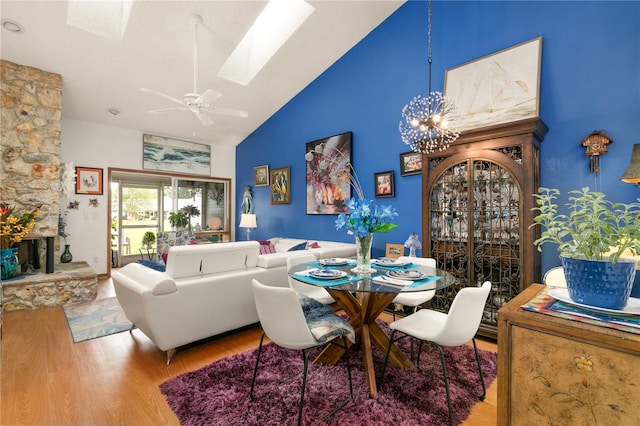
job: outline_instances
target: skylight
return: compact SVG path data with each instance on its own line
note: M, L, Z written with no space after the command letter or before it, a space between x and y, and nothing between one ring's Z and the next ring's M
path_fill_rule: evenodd
M105 38L120 41L123 39L127 27L133 0L113 0L109 1L83 0L68 0L67 18L66 23L70 25Z
M219 77L247 86L253 79L280 48L314 12L315 8L302 0L270 0L249 30L217 74Z

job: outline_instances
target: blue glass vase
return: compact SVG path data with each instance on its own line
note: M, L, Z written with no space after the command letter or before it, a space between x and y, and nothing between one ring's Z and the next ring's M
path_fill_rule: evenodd
M3 280L7 280L15 277L18 275L20 266L19 261L17 255L17 248L10 248L6 249L0 249L0 278Z

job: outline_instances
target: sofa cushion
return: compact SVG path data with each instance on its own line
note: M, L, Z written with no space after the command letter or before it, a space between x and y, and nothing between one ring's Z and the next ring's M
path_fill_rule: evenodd
M176 279L239 270L256 267L259 250L259 245L257 241L244 241L242 242L230 242L213 244L191 245L171 247L167 261L166 273Z
M304 251L298 250L300 251L274 253L263 255L258 256L257 262L257 266L267 269L285 266L286 268L287 260L288 258L298 256L309 254L309 251Z
M318 242L317 241L313 241L315 242L310 243L307 248L310 249L320 248L320 246Z
M305 242L298 244L288 249L288 251L293 251L306 250L307 248L308 243L306 240Z

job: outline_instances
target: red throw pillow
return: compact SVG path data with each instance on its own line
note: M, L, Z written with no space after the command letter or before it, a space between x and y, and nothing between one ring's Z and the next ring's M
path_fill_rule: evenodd
M309 244L308 248L320 248L320 244L319 246L318 242L311 242L313 243Z
M276 252L275 247L269 240L259 240L260 248L259 254L269 254L274 253Z

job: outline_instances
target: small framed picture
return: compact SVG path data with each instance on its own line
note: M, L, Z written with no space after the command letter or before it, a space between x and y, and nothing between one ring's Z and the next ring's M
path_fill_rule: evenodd
M103 168L96 168L76 167L76 194L103 195Z
M272 169L270 173L271 200L271 204L290 204L290 167L284 167L282 168Z
M395 197L394 186L393 171L378 172L374 174L375 196L376 198L387 197Z
M400 172L401 176L405 176L409 175L418 174L422 172L422 153L418 153L411 151L410 152L400 153Z
M396 259L404 255L404 245L400 244L396 244L388 243L386 245L386 250L385 257L390 258L394 258Z
M261 166L254 167L254 186L258 187L261 186L269 186L269 170L268 165L263 165Z

